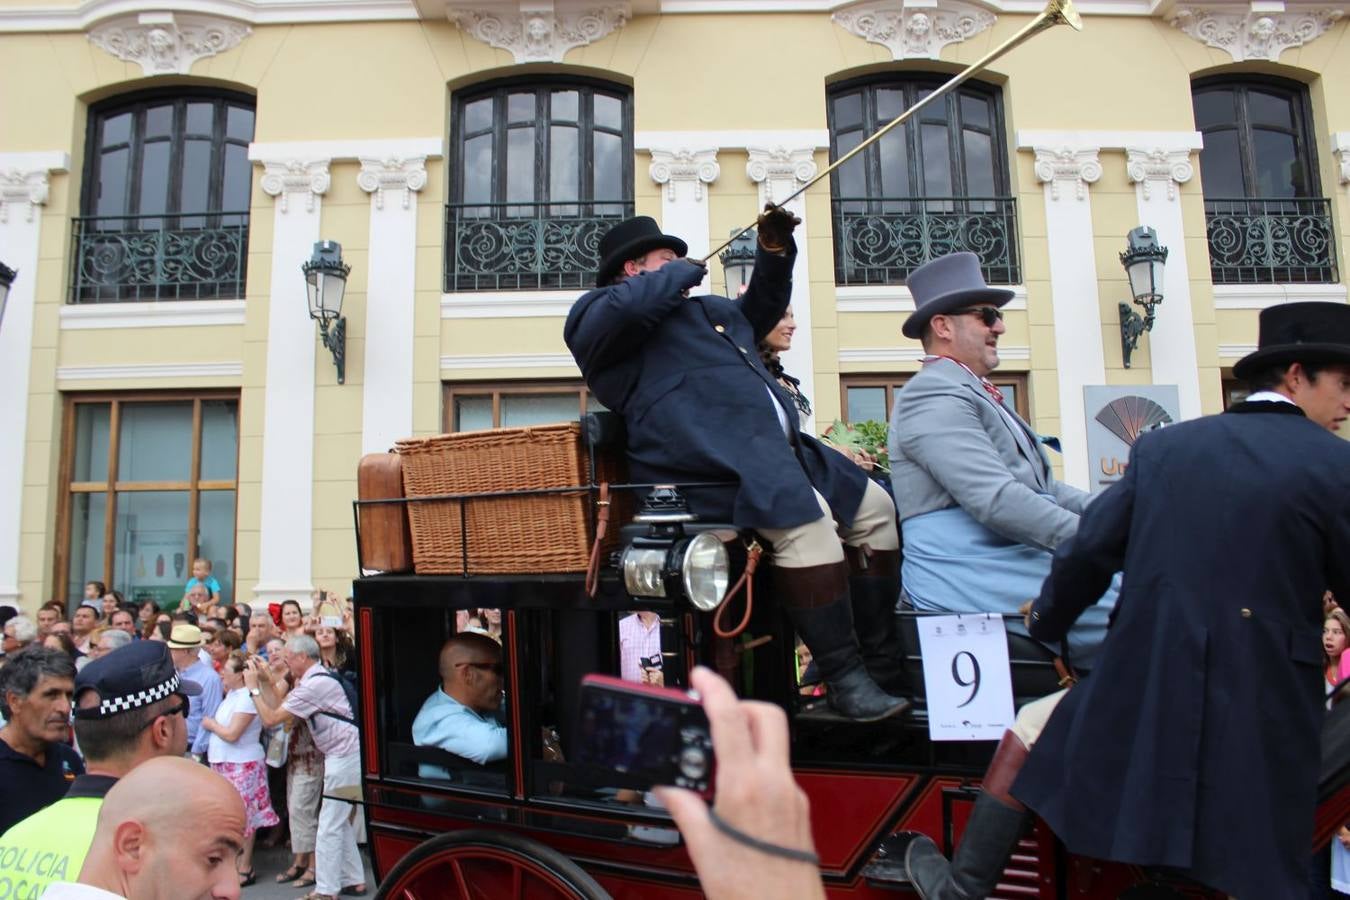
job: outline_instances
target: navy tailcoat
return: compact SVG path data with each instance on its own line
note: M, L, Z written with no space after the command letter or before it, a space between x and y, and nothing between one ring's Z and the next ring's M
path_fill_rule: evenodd
M1293 404L1259 402L1143 435L1134 446L1124 478L1087 507L1075 536L1060 546L1033 612L1032 637L1057 641L1080 613L1098 598L1117 569L1125 573L1114 619L1091 676L1069 691L1052 715L1014 786L1012 793L1040 815L1072 851L1094 857L1187 870L1195 878L1242 900L1306 897L1325 698L1321 636L1323 591L1350 599L1350 445L1306 418Z
M747 528L790 528L821 517L812 486L825 497L838 521L850 524L866 486L866 474L842 454L801 433L796 406L762 364L756 345L780 321L790 301L795 244L785 256L760 251L748 289L739 301L713 295L683 297L682 290L702 280L703 269L684 259L586 294L572 306L563 334L593 394L608 408L622 414L626 425L631 476L635 481L662 483L728 481L731 488L687 492L692 510L705 520L729 522ZM788 441L774 408L775 402L784 413L794 437Z

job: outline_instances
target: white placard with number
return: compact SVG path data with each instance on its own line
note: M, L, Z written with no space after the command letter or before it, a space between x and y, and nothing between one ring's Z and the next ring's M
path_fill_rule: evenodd
M1002 617L995 614L965 614L945 616L921 616L916 619L921 650L926 692L930 739L936 741L965 741L998 740L1013 723L1014 711L1006 633Z

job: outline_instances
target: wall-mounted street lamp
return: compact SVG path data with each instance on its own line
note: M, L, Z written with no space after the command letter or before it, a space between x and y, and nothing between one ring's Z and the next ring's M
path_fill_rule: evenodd
M3 320L8 298L13 281L18 272L2 263L0 263L0 324Z
M1129 368L1132 354L1142 334L1152 329L1155 318L1155 307L1163 301L1164 269L1169 249L1159 244L1154 230L1146 226L1139 226L1128 233L1128 249L1120 254L1120 260L1126 271L1134 303L1142 307L1145 313L1142 317L1125 302L1119 303L1120 324L1124 367Z
M752 228L732 241L726 250L719 255L719 259L723 265L725 274L726 296L733 298L739 297L748 286L754 267L757 242L757 232Z
M315 242L312 258L301 266L305 276L310 318L319 322L323 345L332 353L337 372L337 384L345 383L345 318L341 314L346 282L351 267L342 261L340 244L332 241Z

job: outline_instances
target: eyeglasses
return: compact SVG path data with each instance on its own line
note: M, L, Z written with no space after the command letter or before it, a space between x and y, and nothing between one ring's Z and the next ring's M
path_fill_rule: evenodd
M955 310L948 315L973 315L980 318L985 326L991 328L998 322L1004 320L1004 314L1002 310L994 307L975 307Z
M501 663L495 662L463 662L458 664L460 665L490 671L499 676L503 675L503 667Z
M176 715L180 715L186 720L188 719L190 710L190 701L185 695L179 694L174 694L180 701L177 706L165 710L145 723L140 730L145 730L154 724L161 716L170 718Z

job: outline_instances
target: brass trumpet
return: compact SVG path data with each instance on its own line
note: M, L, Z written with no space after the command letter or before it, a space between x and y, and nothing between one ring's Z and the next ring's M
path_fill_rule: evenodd
M779 208L802 194L880 138L907 120L930 103L954 89L997 59L1035 34L1058 25L1067 25L1076 31L1082 31L1082 20L1072 0L1049 0L1044 9L1030 22L1002 43L955 75L937 89L906 110L830 165L787 197L773 204ZM699 261L704 265L743 234L758 224L757 220L738 230Z

